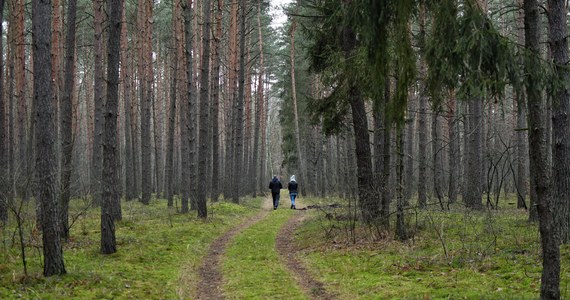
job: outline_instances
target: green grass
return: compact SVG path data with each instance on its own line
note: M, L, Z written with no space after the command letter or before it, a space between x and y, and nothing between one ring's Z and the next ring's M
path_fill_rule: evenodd
M209 219L205 221L197 219L195 212L184 215L169 211L164 200L153 200L149 206L145 206L135 201L123 203L123 220L117 223L116 230L118 252L111 255L99 255L100 225L98 209L91 209L72 226L70 242L64 245L64 257L68 275L46 278L42 276L41 258L38 250L27 246L28 277L24 276L18 244L11 246L12 226L2 232L3 246L6 252L0 255L0 299L25 298L57 299L66 298L97 299L128 298L137 299L156 299L191 298L196 284L196 271L211 241L231 227L235 226L247 217L257 213L261 199L254 199L241 206L222 202L209 205ZM26 226L26 236L27 244L41 245L38 234L33 232L31 223ZM80 210L82 205L82 201L73 201L72 206L72 214Z
M284 225L294 212L288 209L289 201L282 199L280 209L270 212L267 217L239 234L227 249L223 265L225 280L224 293L228 299L305 299L304 295L297 286L294 278L290 275L281 261L275 249L275 239L280 227Z
M497 211L467 212L455 206L449 214L437 210L418 211L416 216L409 210L407 224L410 232L415 233L412 239L402 243L393 239L393 233L379 232L374 228L358 227L352 232L347 221L342 218L332 222L321 212L314 212L313 217L303 225L298 241L305 250L301 256L317 278L331 291L338 294L340 299L538 299L540 286L541 257L537 224L528 224L526 211L509 208L501 209ZM562 246L561 290L563 298L570 298L570 247ZM341 216L347 212L337 209L328 211L332 216Z

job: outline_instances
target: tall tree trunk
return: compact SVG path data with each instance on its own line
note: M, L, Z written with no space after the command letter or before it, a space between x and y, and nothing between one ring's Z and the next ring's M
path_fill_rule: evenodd
M296 19L293 17L291 25L291 30L290 34L291 44L290 56L291 66L291 82L292 86L291 93L293 104L294 121L295 129L295 137L297 154L299 159L299 172L301 176L300 180L304 180L308 183L307 172L306 161L304 153L302 152L302 148L300 138L299 117L297 101L297 97L295 75L295 39L296 23ZM300 188L303 190L306 188Z
M75 87L75 51L76 29L76 0L69 0L67 11L67 29L66 42L65 65L65 74L64 87L61 104L62 132L62 147L63 153L62 158L61 189L61 212L62 238L67 240L69 236L68 214L71 191L72 157L74 145L73 132L73 98Z
M210 155L210 140L208 135L209 121L209 98L210 44L210 23L211 9L210 0L203 0L202 7L203 15L202 42L203 50L202 52L200 94L200 113L199 134L198 173L198 185L202 188L198 188L197 199L198 218L207 218L207 184L208 180L207 167L208 158Z
M95 75L94 86L94 111L93 116L94 120L92 154L91 190L93 197L93 201L95 205L101 205L101 193L102 159L101 155L102 151L102 134L104 123L103 111L104 99L103 59L102 39L103 5L103 0L93 0L94 10L94 28L95 32L94 49L94 71Z
M141 167L142 171L141 178L142 195L141 202L147 206L150 202L152 189L151 140L151 119L152 97L152 12L153 2L149 0L139 0L139 10L142 10L140 23L141 37L141 50L140 57L142 64L139 70L139 74L141 85L140 91L141 107Z
M235 134L234 138L235 142L235 148L233 160L233 168L234 174L232 192L232 201L235 203L239 203L239 199L241 190L240 181L242 175L241 172L243 164L243 115L244 105L245 81L246 53L245 49L246 31L246 8L247 0L240 0L240 47L239 54L240 52L239 84L238 95L236 100L234 122Z
M552 177L557 179L553 181L553 193L556 216L560 238L562 243L570 243L570 129L570 122L569 118L570 110L570 89L562 84L554 88L553 92L552 107L552 139L553 143L552 152L553 170ZM560 0L548 0L549 18L548 17L549 26L549 43L553 60L556 65L555 70L555 74L559 82L566 83L570 78L570 73L566 68L569 59L568 48L568 37L567 18L566 13L567 9L567 2Z
M2 227L8 222L8 202L9 192L8 175L9 169L7 161L9 144L7 138L8 134L8 130L6 122L6 111L4 77L4 56L3 39L0 39L0 227ZM3 33L4 0L0 0L0 33Z
M228 67L228 80L226 106L226 122L225 126L226 134L226 145L224 161L225 171L226 176L224 180L224 198L229 199L233 197L233 192L232 188L234 182L233 178L236 176L233 163L235 148L235 134L234 119L236 114L235 109L237 94L238 48L237 44L238 34L238 7L239 1L231 1L230 16L229 22L228 51L229 60Z
M26 148L26 138L31 139L30 129L27 123L28 108L25 91L26 83L25 39L24 4L22 0L17 0L14 7L15 15L15 52L15 67L14 71L15 81L15 99L17 103L17 141L17 165L19 177L16 178L17 182L15 184L17 188L16 191L21 197L26 198L29 196L26 188L28 181L32 178L30 170L33 169L28 163ZM51 28L51 22L48 26Z
M253 165L252 174L251 173L253 186L252 193L252 197L256 197L258 190L258 182L263 180L258 179L260 166L263 164L259 162L259 159L260 134L262 118L262 110L264 98L264 89L263 84L264 68L263 37L261 27L261 9L262 1L259 0L257 10L257 16L259 55L259 69L257 87L256 96L258 100L255 105L255 117L256 115L254 133L252 165Z
M422 79L420 83L419 115L418 126L419 143L418 150L419 167L418 182L418 206L421 208L427 208L426 180L427 156L426 152L427 144L427 103L428 101L426 93L427 92L425 80L427 77L427 68L425 60L421 59L419 63L419 75ZM424 0L422 1L420 7L419 22L420 29L419 36L420 44L425 44L426 9Z
M516 137L516 164L517 170L515 186L517 195L517 208L523 208L527 209L526 201L528 181L528 136L525 128L527 128L527 124L526 115L527 117L525 96L523 92L516 91L514 95L517 112L516 118L517 126L516 124L517 130L515 131ZM516 32L517 36L517 40L520 45L524 44L524 9L518 9L516 23L517 28ZM524 0L518 0L517 3L520 8L524 7Z
M539 229L541 237L542 255L541 299L560 299L560 252L554 213L555 209L551 191L551 171L548 159L546 140L546 109L544 99L542 99L539 83L540 74L536 67L540 58L540 37L539 16L539 2L535 0L524 0L525 20L525 46L532 55L526 56L525 64L525 73L527 77L525 81L529 116L529 151L530 173L533 178L531 187L537 194L537 209L539 220ZM556 20L552 13L556 14L556 8L549 1L549 7L552 21ZM560 11L563 16L565 9L559 7ZM556 1L562 5L564 1Z
M222 35L223 19L223 0L216 0L216 26L215 35L213 40L212 73L211 117L212 139L212 170L211 197L212 201L217 202L220 194L219 186L220 182L220 143L219 120L220 86L220 63L221 59L220 50L220 46Z
M102 184L103 188L101 211L101 253L106 254L116 253L116 246L114 220L115 220L114 203L119 202L119 176L117 160L117 151L118 147L117 138L117 117L119 93L118 89L119 81L120 45L121 21L123 5L121 0L108 0L109 23L107 67L107 94L105 114L104 146L103 149L103 180Z
M123 101L124 107L123 112L125 116L124 119L125 152L124 164L125 170L125 199L130 200L136 198L136 187L135 164L133 145L132 131L131 127L132 121L132 112L131 108L132 104L131 81L130 75L131 77L132 72L130 60L131 60L131 53L129 47L126 22L126 10L123 6L122 15L122 21L125 25L121 27L121 55L122 66L120 76L121 74L121 81L123 84ZM126 5L124 1L122 5Z
M181 113L183 115L183 128L184 134L182 135L183 151L182 155L183 157L182 165L183 169L183 183L182 212L186 214L189 210L188 201L190 195L193 199L195 195L191 196L190 191L194 189L195 179L193 167L194 161L194 156L193 145L194 141L193 132L195 129L193 125L194 121L193 119L194 115L192 112L196 103L196 97L195 92L193 64L192 30L191 26L192 16L192 0L187 0L183 7L184 11L184 29L186 40L185 54L186 60L186 68L185 68L187 84L187 94L183 101L185 101L181 108Z
M174 51L171 51L171 70L170 101L168 113L169 113L168 130L168 134L165 169L165 176L166 180L165 189L168 207L173 207L174 183L174 178L175 178L173 165L174 153L174 137L176 113L177 76L178 72L178 59L176 53L176 47L173 47ZM173 14L173 22L176 22L175 18L176 14Z
M32 22L33 42L34 99L36 109L35 122L37 136L36 143L37 159L36 163L38 176L37 195L41 204L41 223L44 259L44 276L58 275L66 273L63 257L63 251L60 239L60 215L58 211L56 177L56 161L54 149L54 111L52 99L51 72L51 57L50 53L51 39L51 6L49 1L34 0L32 7Z

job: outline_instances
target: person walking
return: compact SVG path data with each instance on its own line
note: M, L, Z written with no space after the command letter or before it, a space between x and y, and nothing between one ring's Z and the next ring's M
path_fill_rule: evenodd
M291 200L291 209L296 209L295 202L298 192L298 184L296 181L295 175L292 175L288 184L288 188Z
M281 183L276 175L274 175L273 178L269 184L269 189L271 189L273 201L273 205L275 211L279 205L280 191L283 187Z

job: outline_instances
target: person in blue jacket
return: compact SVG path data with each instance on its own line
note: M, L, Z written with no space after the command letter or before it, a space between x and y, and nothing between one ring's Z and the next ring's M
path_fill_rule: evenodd
M269 189L271 189L273 201L273 205L275 211L279 205L280 191L283 187L281 183L276 175L274 175L273 178L269 184Z
M290 181L288 185L288 188L291 200L291 209L296 209L295 202L298 192L298 184L296 181L295 175L292 175L290 179Z

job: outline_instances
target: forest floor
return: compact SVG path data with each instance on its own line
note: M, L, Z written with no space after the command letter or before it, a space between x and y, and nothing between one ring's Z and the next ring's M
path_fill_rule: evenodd
M240 205L227 202L208 203L208 220L201 220L193 213L180 215L177 208L167 209L165 199L153 199L148 206L135 201L123 202L123 220L116 223L118 253L110 255L99 254L100 226L100 209L88 206L89 199L77 199L72 202L71 215L74 220L69 241L63 245L67 275L42 277L41 235L34 223L34 201L24 202L20 212L22 223L21 232L25 247L21 249L18 226L12 214L8 226L0 229L0 299L282 299L536 299L539 295L541 267L541 253L537 223L528 223L528 212L516 208L515 196L500 200L499 208L480 211L466 210L459 202L443 212L436 203L425 210L410 207L406 212L406 226L410 239L405 241L395 240L393 232L372 226L367 227L354 221L356 203L336 198L298 198L297 208L316 208L291 210L284 190L280 208L273 211L270 198L243 199ZM561 293L563 299L570 299L570 245L562 245L561 250ZM22 249L25 253L26 268L24 269Z

